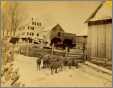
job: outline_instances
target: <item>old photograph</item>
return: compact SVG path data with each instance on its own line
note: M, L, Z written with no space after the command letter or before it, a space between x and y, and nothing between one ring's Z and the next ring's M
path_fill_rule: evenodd
M107 88L107 87L112 88L112 0L53 0L1 0L0 16L1 20L0 27L0 45L1 49L0 58L0 81L1 87L60 87L84 87L89 88L93 87L98 88L100 87Z

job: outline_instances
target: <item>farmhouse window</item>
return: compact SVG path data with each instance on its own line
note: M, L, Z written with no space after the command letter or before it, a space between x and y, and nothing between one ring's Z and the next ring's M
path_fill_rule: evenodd
M62 36L61 35L60 31L59 33L58 31L58 37Z
M39 36L39 33L37 33L37 36Z

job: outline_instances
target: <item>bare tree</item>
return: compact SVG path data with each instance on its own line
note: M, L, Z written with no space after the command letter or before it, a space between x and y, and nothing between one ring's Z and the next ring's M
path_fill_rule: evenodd
M2 3L1 16L1 31L0 29L1 33L0 32L2 39L0 40L4 41L2 42L7 44L2 44L4 45L4 49L8 50L6 46L8 45L9 47L10 45L9 42L6 41L10 38L10 37L15 36L15 32L18 30L18 26L20 25L24 18L23 19L23 14L21 15L19 11L20 11L19 4L20 6L20 3L15 1L4 1L6 2L2 1L1 5ZM14 46L11 46L12 47L14 48ZM8 51L4 52L5 53Z
M22 20L22 16L19 15L19 9L18 8L19 4L16 2L15 1L12 5L11 12L11 21L12 19L11 26L12 32L13 34L11 35L15 36L15 33L19 25L21 24Z
M21 9L19 8L20 4L20 2L14 1L7 1L7 7L2 8L2 16L1 14L2 18L1 16L2 20L1 24L2 22L2 27L3 33L2 33L4 37L4 34L8 35L9 34L11 36L15 36L15 33L17 29L18 31L18 26L21 24L24 19L25 15L24 17L23 13L20 13Z
M9 67L9 63L11 65L14 65L10 63L14 61L14 45L10 43L8 42L10 41L6 41L11 37L16 35L15 34L16 30L18 30L18 26L20 25L23 20L23 19L22 15L24 14L20 15L19 10L19 4L20 6L19 2L14 1L4 1L6 2L8 3L4 3L4 2L3 0L2 3L2 7L0 16L1 14L1 23L0 27L1 25L0 35L1 33L0 37L2 34L2 40L3 40L2 44L3 42L2 53L3 55L2 56L3 60L2 58L2 66L3 70L2 73L3 71L2 79L3 77L7 78L10 76L8 75L12 75L10 74L16 72L12 70L9 74L5 75L7 72L5 70L7 66L8 71L10 69L14 69L10 66ZM14 76L9 78L9 80L8 80L4 79L0 81L2 82L0 83L3 83L4 81L5 80L5 83L7 83L7 82L12 84L16 84L16 82L19 78L18 74L15 74L15 78ZM3 6L4 4L5 4L7 5ZM11 80L13 81L9 81L10 80ZM17 71L16 73L18 73ZM13 77L13 80L12 79Z

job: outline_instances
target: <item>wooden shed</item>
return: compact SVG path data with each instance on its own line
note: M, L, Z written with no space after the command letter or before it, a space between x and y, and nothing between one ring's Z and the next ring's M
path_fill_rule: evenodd
M76 48L82 49L83 48L83 44L85 44L85 48L87 44L87 37L89 36L85 35L77 35L76 38Z
M98 60L101 59L101 61L105 61L103 60L110 61L112 64L111 59L112 61L112 6L109 4L110 2L109 0L109 3L108 2L104 2L100 4L96 10L94 12L86 21L88 24L88 38L87 42L88 56L90 60L94 60L94 59ZM111 2L112 3L112 0Z
M76 42L76 35L71 33L66 33L63 29L59 24L55 25L49 32L49 40L51 41L50 45L52 45L54 42L55 46L63 47L63 48L67 46L72 47L74 47Z
M54 26L50 31L50 35L48 36L50 36L50 40L51 40L55 37L60 37L60 34L63 33L64 33L64 31L62 27L58 24Z

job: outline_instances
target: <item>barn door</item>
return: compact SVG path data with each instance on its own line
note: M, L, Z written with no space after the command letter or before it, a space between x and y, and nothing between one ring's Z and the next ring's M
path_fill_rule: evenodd
M91 44L92 42L91 46L92 44L91 48L92 46L92 55L91 53L92 57L97 57L98 53L97 55L98 44L97 46L98 36L98 29L97 25L93 25L92 33L91 37L92 36Z
M97 42L98 38L97 40L98 32L97 25L91 25L90 27L89 25L88 36L87 46L88 50L88 56L91 57L97 57L98 53L97 55L98 51L97 52L98 47Z
M106 38L106 34L105 25L98 25L98 35L97 36L98 40L97 38L98 42L97 40L98 44L98 57L103 58L107 57L106 56L106 44L105 40Z
M112 24L106 24L106 58L108 59L112 59Z
M90 26L89 27L88 34L87 47L88 53L87 51L88 55L88 58L92 57L91 56L91 51L92 47L91 49L92 41L91 43L92 38L91 34L92 36L92 28L94 27Z

